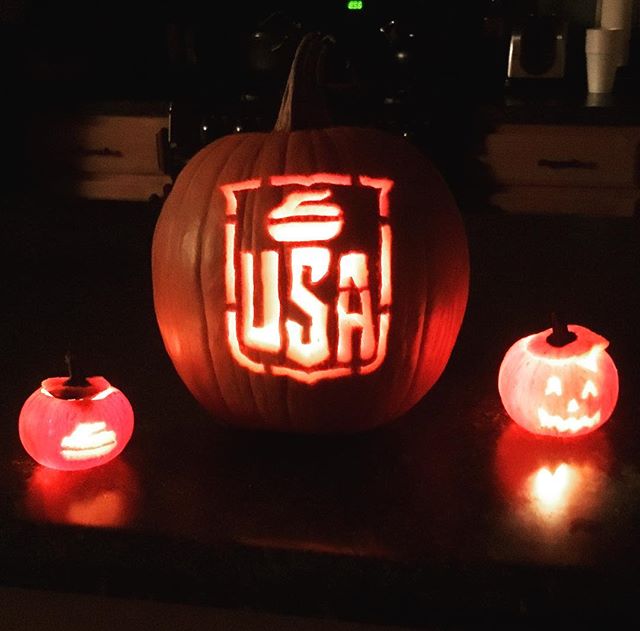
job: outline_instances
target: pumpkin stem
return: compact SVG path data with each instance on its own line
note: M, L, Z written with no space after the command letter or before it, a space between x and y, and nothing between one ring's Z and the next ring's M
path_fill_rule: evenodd
M320 82L330 44L334 41L331 37L322 35L318 33L308 33L303 38L297 48L291 67L274 130L287 132L298 130L329 127L331 121L326 102L325 95Z
M566 322L558 317L557 313L552 311L551 317L553 332L546 338L546 342L555 347L562 347L576 340L577 339L577 335L568 329Z
M72 355L70 351L67 351L65 355L65 363L67 367L68 377L63 384L66 386L81 387L85 387L90 385L90 384L84 375L74 373Z

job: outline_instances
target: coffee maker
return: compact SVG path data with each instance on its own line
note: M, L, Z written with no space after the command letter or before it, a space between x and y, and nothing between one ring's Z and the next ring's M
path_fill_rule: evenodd
M507 75L508 79L560 79L565 76L566 64L567 34L567 23L554 15L542 15L530 14L525 17L513 28L510 40Z

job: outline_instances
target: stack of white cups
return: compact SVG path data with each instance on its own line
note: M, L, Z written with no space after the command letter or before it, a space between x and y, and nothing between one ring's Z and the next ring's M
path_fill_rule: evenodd
M633 4L631 0L601 0L600 27L587 29L585 44L588 89L589 93L608 93L612 91L615 81L617 68L627 63Z
M600 23L601 28L616 29L620 29L624 32L622 37L623 41L620 50L620 59L619 66L623 66L628 62L629 44L631 32L631 27L633 7L633 0L601 0Z

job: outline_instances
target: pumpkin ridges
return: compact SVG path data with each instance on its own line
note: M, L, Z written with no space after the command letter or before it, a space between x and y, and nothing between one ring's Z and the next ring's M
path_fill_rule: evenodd
M400 239L405 244L408 237L414 239L412 253L421 256L415 267L424 270L424 285L418 296L418 287L407 280L404 293L414 293L413 307L426 314L423 320L429 323L430 327L419 325L415 332L407 333L406 337L411 339L422 331L422 340L412 345L420 349L428 348L426 357L419 351L415 354L412 348L406 348L405 359L411 370L410 378L397 370L393 382L381 379L381 384L385 389L393 388L393 395L389 397L388 406L392 415L405 411L417 402L424 394L423 386L426 374L431 385L439 378L451 351L445 351L452 343L452 336L442 336L440 332L450 326L450 322L456 322L454 340L466 307L467 293L451 308L449 315L443 314L437 323L429 321L433 312L441 302L445 302L450 298L449 294L458 290L459 279L468 278L468 257L462 221L455 221L457 211L454 201L442 179L438 177L430 161L415 148L384 132L354 128L335 128L339 132L340 148L337 155L350 155L350 148L361 143L363 131L373 138L375 142L369 139L366 146L379 146L387 148L384 156L375 151L366 160L376 163L376 174L393 167L399 174L400 178L415 179L420 191L424 191L424 199L435 190L443 201L442 208L432 209L428 218L416 215L419 227L423 221L429 221L430 231L439 235L435 243L438 250L445 250L444 258L450 258L449 250L458 252L464 244L465 252L456 270L444 284L436 283L432 277L438 278L440 265L437 256L430 254L435 248L428 234L429 244L419 241L415 227L406 226L407 234L401 236L399 227L407 224L409 217L400 217L392 211L390 220L396 227L396 240ZM394 304L396 308L392 316L396 331L408 331L408 322L414 317L410 309L398 310L398 304ZM397 199L404 187L400 186L392 190L396 208L406 208L405 200ZM388 164L391 155L398 156L397 160L407 162L409 167ZM396 280L401 271L398 267L401 257L396 255L394 269ZM423 184L425 176L430 178L431 187ZM432 367L434 363L442 367L439 371ZM450 228L453 219L456 227ZM419 197L418 193L409 197ZM447 237L452 237L452 244Z
M209 189L205 188L202 212L200 214L197 225L198 241L196 258L192 263L194 274L195 292L198 298L198 309L201 313L200 321L203 325L203 336L206 347L210 347L212 338L206 306L203 275L207 263L203 261L203 241L207 235L207 225L209 217L213 214L211 208L214 204L214 194L217 188L215 180L209 183ZM209 376L213 381L217 393L216 397L221 399L224 407L229 407L220 384L216 368L210 352L203 352L207 360L209 371ZM227 152L236 153L247 143L247 138L237 137L237 141L233 145L232 149L227 149ZM215 171L221 170L225 168L226 159L221 161L222 165L216 167ZM202 165L202 170L213 170L208 162ZM198 177L196 173L194 180Z
M185 197L189 194L193 174L201 164L205 162L214 148L212 144L192 158L178 177L160 214L155 227L152 248L152 271L154 278L163 276L163 283L154 282L153 290L155 306L164 312L159 325L164 328L167 317L166 312L158 302L171 301L171 295L167 296L166 281L167 258L173 259L167 256L167 250L175 247L176 233L185 232L177 223L192 210L184 204ZM166 346L168 340L166 335L163 335ZM169 316L174 315L169 310Z
M276 127L283 130L270 134L250 134L241 152L239 142L214 143L204 176L188 179L194 194L166 208L176 215L168 235L158 232L153 240L177 236L180 242L157 250L157 256L170 255L165 279L154 274L154 282L162 285L156 310L162 311L163 335L174 334L190 354L186 358L167 345L180 372L198 399L216 415L229 411L229 422L244 426L303 431L357 431L378 425L411 405L429 389L444 369L460 326L468 292L468 256L463 232L455 221L456 210L433 166L413 147L381 131L345 128L324 129L328 119L318 80L327 42L318 34L308 34L296 51ZM281 344L277 355L259 343L245 356L244 351L252 346L242 333L233 344L245 347L238 356L220 337L226 337L226 318L242 317L242 277L232 290L226 286L233 274L239 274L240 251L256 258L262 250L274 248L264 228L264 213L282 202L284 189L269 185L269 175L334 173L394 180L389 226L376 229L386 237L375 245L376 237L359 213L368 212L370 204L348 190L344 208L353 210L354 222L345 224L342 245L356 256L343 260L355 266L347 274L369 275L369 282L358 291L371 291L380 284L380 255L392 274L388 287L392 287L392 303L371 304L361 327L367 327L367 362L373 345L381 343L371 331L373 318L379 323L391 321L386 355L371 374L361 375L353 363L348 377L336 379L324 372L321 380L310 386L302 373L293 378L271 376L270 371L298 369L296 365L282 359L286 350ZM237 239L227 243L226 199L219 187L249 179L261 185L242 194L242 209L232 221ZM276 322L285 341L286 313L302 313L306 323L311 314L300 301L285 296L293 280L282 272L293 263L279 256L278 296L284 316ZM335 310L340 290L335 267L320 299ZM321 367L336 367L338 339L333 339L329 362L313 366L316 378ZM182 247L189 237L195 251L191 257L185 257ZM453 271L450 249L465 262ZM232 249L234 258L229 269L225 268L225 258ZM329 244L328 248L335 265L339 250ZM310 270L318 261L299 258ZM337 324L330 322L328 334L335 338ZM295 282L306 284L303 269ZM453 246L441 242L455 234ZM171 304L171 299L188 302L185 306ZM379 252L388 237L392 246ZM355 260L365 265L356 271ZM364 333L356 328L356 341ZM252 287L261 282L255 274ZM177 270L169 267L175 257ZM291 131L296 126L308 131Z
M335 158L341 154L333 151L333 145L326 147L327 143L331 138L331 128L320 130L310 130L306 132L294 131L290 134L286 161L283 170L290 173L341 172L345 170L335 168L343 164ZM302 429L299 422L316 426L321 422L316 418L318 410L322 409L322 403L314 404L320 398L332 387L328 384L317 384L312 390L295 382L287 382L287 412L292 427L298 431Z
M400 396L390 401L395 404L393 408L388 410L389 414L395 416L412 407L413 403L407 403L413 400L412 394L415 388L420 371L421 353L425 343L429 308L430 300L430 271L427 266L427 255L423 248L420 248L421 259L418 264L425 270L424 285L424 296L416 310L420 315L415 334L407 337L416 340L420 340L420 344L414 343L407 353L409 359L410 373L407 378L403 378L405 385ZM406 319L410 319L413 315L406 309L403 314ZM404 330L407 325L403 324L399 327Z
M269 402L266 413L263 417L263 422L266 423L269 416L268 407L276 410L274 422L279 431L293 430L295 429L289 408L289 399L290 395L289 380L272 377L270 384L264 383ZM286 166L288 158L291 133L283 131L283 153L282 162L275 166L275 171L270 171L279 174L287 173ZM286 275L281 272L287 267L284 260L279 260L279 267L278 290L280 298L286 296L289 290ZM281 320L279 324L279 333L284 340L286 333L285 319L288 317L287 302L281 299ZM277 197L277 204L281 203L284 194L280 191ZM262 357L268 360L263 353ZM269 165L267 169L273 169Z
M308 165L304 164L303 160L308 159L309 153L303 145L301 153L295 142L301 135L294 131L295 127L294 121L293 100L286 102L286 97L292 98L293 85L293 77L296 72L296 64L294 60L285 91L285 97L276 122L275 129L281 129L286 131L287 137L285 156L281 173L292 173L298 171L302 173L308 172L313 173L314 169L308 170ZM280 383L284 404L281 424L296 430L296 384L287 379L282 379ZM289 316L288 302L282 305L282 316L285 320ZM281 279L280 289L287 288L286 279ZM283 114L287 116L283 123ZM297 50L296 56L301 51ZM300 94L295 94L297 99Z
M409 191L400 195L394 189L391 216L394 232L393 277L398 278L397 262L403 260L402 272L419 274L421 290L417 296L410 280L404 283L404 296L395 294L391 324L394 342L415 335L415 341L398 349L389 348L387 359L377 371L365 377L355 376L333 382L326 380L311 387L288 379L249 374L232 360L225 344L209 350L221 394L230 413L241 417L230 420L243 426L264 427L302 431L355 431L379 424L400 409L405 410L426 391L420 390L420 375L426 374L432 384L440 374L430 363L444 366L445 347L457 333L457 329L448 336L443 333L443 342L433 341L436 349L417 349L425 338L415 313L427 301L438 306L439 300L432 301L426 290L440 291L440 286L431 279L431 274L440 274L439 265L433 273L428 267L434 263L429 256L434 240L447 238L438 232L443 221L446 227L450 215L437 207L430 209L428 195L440 196L438 185L431 194L426 183L417 188L423 199ZM434 181L420 170L426 166L428 173L434 168L422 159L419 165L404 164L415 159L415 151L396 144L387 134L346 128L335 128L312 133L309 147L309 132L294 132L297 141L293 142L283 134L271 134L281 139L273 145L263 145L255 161L243 160L235 153L225 166L225 173L213 173L218 185L242 180L241 174L256 177L285 173L300 173L307 168L320 172L345 172L376 177L391 175L401 189L419 178ZM221 268L215 273L203 260L201 284L211 298L224 289ZM218 333L223 331L224 304L216 310L209 310L207 348L216 346ZM247 246L255 242L258 226L253 217L254 193L247 193L246 224L239 228L251 235L245 242ZM460 316L460 300L450 313L434 324L432 336ZM204 232L220 242L214 254L206 260L223 260L221 235L212 235L209 226L217 225L210 216ZM249 419L238 393L247 386L247 395L256 411L255 418ZM411 219L414 206L427 205L425 213L417 215L418 227L410 224L398 229L397 217L401 225ZM415 355L436 358L418 371ZM222 402L215 402L209 394L209 407L218 415ZM398 259L398 247L409 247L403 259ZM236 394L229 394L228 381L237 384ZM461 268L452 277L462 286ZM265 137L253 135L253 143L265 143ZM461 244L456 242L453 247L444 245L438 251L449 248L455 250ZM406 364L415 371L407 380ZM336 401L336 408L327 407L327 401ZM208 249L207 240L202 240L202 247ZM271 151L272 146L280 146L280 151ZM399 203L407 206L403 211L398 207ZM358 396L349 395L353 387ZM286 156L283 168L282 151ZM439 216L437 222L431 214ZM220 207L216 212L225 213Z
M394 227L395 241L412 244L411 261L406 260L403 252L395 251L394 281L396 289L396 296L410 295L412 299L412 306L399 311L397 301L395 301L396 309L393 315L396 325L396 331L407 331L405 338L414 341L404 349L405 363L410 368L406 371L398 371L394 386L397 390L397 396L391 397L387 406L389 415L396 416L413 405L407 403L411 396L419 372L421 357L423 351L428 309L430 305L431 285L431 270L428 264L427 245L419 230L425 227L421 224L424 219L419 208L408 208L402 198L404 187L398 186L395 191L395 206L400 209L404 209L407 214L412 211L418 226L410 224L411 217L399 216L397 212L390 217ZM401 266L403 262L422 271L420 286L416 284ZM413 148L408 145L402 146L403 158ZM414 310L421 315L413 330ZM409 172L403 171L399 176L404 177L410 176ZM404 320L397 325L400 314ZM410 233L405 236L404 231ZM402 287L405 282L407 287ZM418 158L423 159L422 154Z
M442 271L438 270L431 274L430 282L435 284L431 292L432 299L428 299L424 319L427 325L423 328L422 343L422 348L429 348L431 357L439 358L440 367L435 373L426 367L430 355L423 355L414 374L408 404L410 408L422 396L421 392L427 383L430 389L439 378L447 365L457 334L452 334L459 326L466 304L466 300L452 303L446 287L439 287L436 278L441 276ZM424 382L425 372L431 372L431 376Z
M203 199L198 187L200 183L198 178L202 168L209 168L211 159L217 156L218 147L236 144L240 138L228 136L201 150L187 165L172 190L158 221L154 235L152 256L154 278L162 277L162 283L154 282L154 298L157 313L163 313L159 321L166 347L171 341L171 330L179 330L184 324L180 317L176 318L175 307L184 307L185 297L184 292L189 286L182 277L172 287L167 287L167 282L175 272L176 262L188 269L188 275L194 280L199 274L192 261L186 262L180 250L184 245L185 229L182 223L188 215L188 226L192 225L194 214L202 216L206 213L209 205L209 198ZM196 398L208 401L209 405L221 397L212 400L208 387L202 387L203 374L195 381L192 366L197 355L197 362L201 367L204 360L209 370L209 377L214 379L214 390L217 385L217 381L213 367L209 360L208 354L204 350L208 345L204 323L200 319L200 344L190 343L190 357L187 366L181 361L176 364L179 374L193 394L198 393ZM190 290L192 300L199 303L203 298L192 286ZM174 303L179 294L178 305L171 304L168 310L163 304ZM175 353L182 354L182 348L169 353L173 358ZM189 341L195 332L194 328L190 330ZM165 264L168 260L174 264L169 268ZM192 198L192 204L185 203L188 198ZM223 407L227 407L222 398Z
M420 279L420 284L425 286L421 289L421 298L419 303L415 301L412 308L420 315L414 329L411 328L411 321L415 316L410 308L402 309L403 320L399 325L400 330L406 330L410 331L404 338L411 341L404 350L408 370L397 376L397 382L398 396L390 399L388 407L390 415L397 416L413 405L412 395L417 380L421 373L421 361L423 361L424 345L426 337L428 316L430 308L429 271L426 266L427 257L422 248L419 252L421 256L420 261L416 261L416 266L421 266L424 270L424 277ZM402 291L415 291L417 296L418 287L405 289L399 283L395 284ZM396 309L395 317L397 326L399 314ZM395 269L398 271L398 264Z
M441 202L439 212L432 213L430 227L439 234L438 239L431 241L429 248L425 249L429 293L425 315L426 326L423 332L422 347L431 350L431 357L439 358L440 368L432 373L428 381L424 381L424 372L417 369L408 405L410 407L421 398L425 384L430 389L440 377L448 362L465 312L468 299L468 282L465 291L460 291L460 278L469 278L469 259L463 222L456 209L455 202L444 181L435 169L431 169L429 190L439 190L438 198ZM422 365L427 361L423 355Z
M306 132L293 131L288 134L286 158L282 169L282 173L293 173L308 174L326 171L321 166L332 162L336 163L335 157L332 157L330 150L321 151L323 141L327 135L324 130L310 130ZM308 421L308 412L304 413L300 411L301 406L308 410L308 406L306 400L308 395L301 394L300 385L288 379L282 379L283 400L286 402L283 426L300 432L300 419ZM287 317L287 308L283 305L283 317ZM320 153L327 154L320 158Z
M302 173L329 172L344 172L343 163L340 159L340 154L335 151L330 129L317 129L304 132L292 131L290 138L288 155L296 156L296 159L285 165L285 171ZM300 432L300 420L316 425L320 422L315 419L316 409L321 409L322 405L316 406L309 402L322 397L321 393L331 386L318 384L316 390L310 391L299 384L286 380L287 394L287 414L289 419L289 425ZM314 419L310 418L313 413ZM331 168L326 167L331 164Z
M219 339L211 333L212 326L207 309L206 291L208 266L211 262L203 259L202 253L211 251L202 245L209 233L207 229L211 218L216 219L221 213L224 222L224 208L216 208L215 199L218 192L218 182L214 177L210 182L210 186L204 200L205 208L198 224L198 257L193 264L197 280L196 292L200 300L198 305L204 330L204 341L207 352L205 353L210 375L216 390L216 396L221 402L226 411L233 409L226 398L211 351L212 341ZM240 151L249 144L252 139L248 136L237 136L237 141L231 150L227 150L229 154L233 155ZM214 172L224 172L230 159L223 154L222 164ZM215 253L216 249L210 250Z
M325 172L329 170L324 166L330 164L332 167L331 172L346 173L352 175L348 166L345 154L338 151L333 136L333 128L319 128L321 129L311 130L306 134L298 134L298 137L302 142L305 136L311 139L311 151L309 151L311 163L309 166L309 172ZM290 384L290 388L295 388L298 393L295 408L290 406L292 410L291 416L300 418L303 412L300 408L304 408L306 402L305 398L300 396L299 387L295 387L295 384ZM335 257L334 252L331 257Z
M334 141L334 135L339 137L341 142L340 150L333 151L334 155L351 157L352 151L351 147L357 146L362 139L363 132L369 133L367 130L361 130L346 128L333 128L335 129L323 130L323 135L330 139L332 147L338 147ZM367 397L366 403L370 406L372 415L379 416L384 416L384 409L374 401L384 399L382 392L388 389L389 385L382 375L370 375L368 378L369 390L373 396ZM396 377L396 382L405 389L409 387L406 380L400 377ZM366 170L368 175L380 175L380 166L376 172L370 169ZM354 168L350 166L344 169L344 161L341 166L343 166L342 171L354 172ZM373 386L373 382L380 382L378 387ZM355 170L362 173L364 169L356 168ZM324 169L316 164L319 171L326 170ZM396 320L399 318L397 313L392 317ZM406 312L405 317L410 316Z
M287 152L283 173L315 173L323 170L319 165L325 164L318 159L317 136L317 130L310 130L307 132L293 131L288 135ZM287 425L292 428L297 430L301 416L300 411L300 402L299 385L289 380L284 380Z
M212 365L220 365L218 384L220 395L231 410L238 410L239 402L242 409L241 417L257 417L260 412L251 373L248 374L233 362L224 360L220 361L220 339L218 335L208 334L207 344ZM258 133L242 134L243 142L233 151L220 169L216 169L216 176L214 189L218 189L219 185L248 178L255 168L255 163L263 152L265 135ZM224 295L224 282L220 273L224 268L224 247L215 244L208 251L220 253L223 261L214 260L209 263L210 267L201 269L201 274L210 273L212 278L220 285L221 295ZM212 204L208 216L208 221L225 223L226 219L224 206L217 207ZM211 315L206 314L208 330L215 327L224 331L223 318L216 312ZM212 230L206 233L215 240L219 232ZM246 212L242 224L239 228L244 233L246 221ZM238 178L238 164L242 175ZM229 378L228 372L233 372L233 378ZM218 301L211 301L218 308ZM247 195L251 195L250 190ZM217 199L221 198L218 194Z
M345 172L353 176L365 175L372 177L377 177L383 175L384 169L354 168L349 158L353 152L353 147L359 146L363 139L363 133L368 134L368 131L361 128L335 127L323 130L323 136L332 147L331 155L338 156L340 172ZM371 383L368 389L368 396L361 403L363 415L380 416L385 415L386 394L391 386L382 369L376 373L369 375ZM395 326L396 314L391 313L392 331ZM392 267L392 277L395 273L395 263ZM390 219L393 223L394 217L393 210Z
M270 417L277 419L278 428L282 430L286 428L288 414L286 407L286 383L279 383L276 392L272 389L272 376L267 379L251 373L249 377L253 394L256 399L262 424ZM286 160L289 144L290 133L282 132L267 135L251 171L261 174L276 174L282 170L282 165ZM262 239L261 231L264 227L262 223L254 220L253 205L251 205L251 246ZM275 405L276 412L271 411ZM281 194L277 198L281 200Z
M243 370L233 362L223 361L234 374L232 381L240 380L246 383L252 399L258 407L258 418L265 422L268 417L272 423L277 417L281 429L286 429L286 415L283 411L281 400L287 400L279 396L274 396L271 387L274 383L282 384L282 389L286 388L286 380L276 379L251 373L246 375ZM274 167L272 163L278 164L282 159L281 155L287 145L287 134L268 134L269 142L261 147L255 161L239 160L244 167L253 173L254 177L266 173L273 173L274 169L281 170L282 166ZM253 221L253 205L254 201L249 191L246 201L243 224L240 229L244 235L251 235L241 240L247 246L253 245L256 239L255 232L263 226ZM233 179L237 180L242 178L226 178L222 175L217 179L225 183ZM281 409L277 413L272 409L273 403ZM264 142L265 136L253 135ZM256 426L256 422L251 422L251 426ZM237 154L234 159L238 159Z

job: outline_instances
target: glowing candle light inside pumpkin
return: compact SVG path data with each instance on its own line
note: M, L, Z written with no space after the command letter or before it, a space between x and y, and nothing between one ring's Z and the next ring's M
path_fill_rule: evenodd
M378 370L386 355L391 303L391 232L388 195L394 184L390 179L327 173L273 176L266 182L254 179L223 185L221 189L226 201L225 266L227 338L232 355L240 365L256 373L283 375L307 384L357 373L366 374ZM291 188L280 193L283 200L264 214L268 248L258 251L243 251L241 223L238 213L238 195L249 192L270 186L276 189ZM374 202L367 215L375 231L374 247L362 251L348 241L340 246L335 243L348 229L345 210L339 202L340 188L361 194L371 192Z
M500 368L498 384L502 402L508 414L521 426L532 433L556 436L576 436L588 433L598 428L610 418L618 399L618 376L614 362L606 351L608 340L580 325L561 325L554 317L554 327L519 340L507 351Z
M25 449L34 460L46 467L62 470L75 470L86 469L106 463L120 454L128 442L133 432L134 417L131 405L125 395L102 377L98 376L85 378L74 376L70 370L69 377L54 377L43 380L40 386L24 403L19 418L19 432L21 441Z

